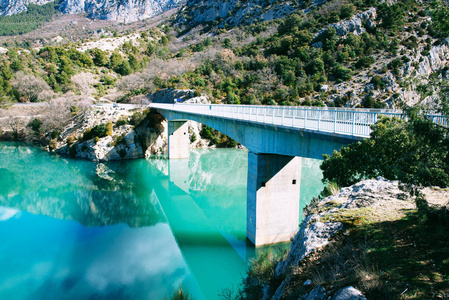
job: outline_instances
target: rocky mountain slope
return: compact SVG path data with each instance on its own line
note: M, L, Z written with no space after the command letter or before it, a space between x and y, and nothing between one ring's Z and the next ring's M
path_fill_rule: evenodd
M192 27L209 23L220 27L227 26L238 26L244 24L250 24L259 21L267 21L284 17L288 15L300 7L300 2L294 1L279 1L275 0L263 1L259 0L243 1L238 0L222 1L216 0L212 1L194 0L188 0L186 4L178 17L178 23Z
M2 0L0 3L0 15L3 16L17 14L26 10L28 5L31 4L42 5L53 1L55 0Z
M59 6L59 11L65 14L72 14L83 13L87 14L89 18L114 21L118 22L129 23L149 18L178 6L183 0L138 0L116 1L74 0L62 0ZM3 0L0 4L0 15L4 16L16 14L27 10L27 6L30 4L42 5L54 1L50 0Z

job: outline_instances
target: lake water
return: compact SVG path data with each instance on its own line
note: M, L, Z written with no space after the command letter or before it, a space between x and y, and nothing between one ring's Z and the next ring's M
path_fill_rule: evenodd
M0 143L0 299L163 299L180 286L196 299L216 299L223 289L236 289L248 267L248 261L256 255L255 250L246 240L246 193L247 151L235 149L192 150L189 160L142 159L130 161L99 163L70 159L50 154L35 147L12 143ZM303 159L300 200L302 206L322 189L319 160Z

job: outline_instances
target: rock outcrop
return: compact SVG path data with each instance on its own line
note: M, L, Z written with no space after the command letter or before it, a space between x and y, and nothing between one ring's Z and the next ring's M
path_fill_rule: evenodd
M0 15L3 16L11 15L20 13L27 10L28 5L31 4L42 5L51 2L55 1L53 0L1 0L0 3Z
M62 13L71 14L82 13L86 13L90 18L108 20L118 22L128 23L149 18L156 15L176 7L183 1L179 0L145 0L141 1L129 0L121 1L117 0L107 1L102 0L98 1L92 0L65 0L60 3L59 9ZM42 5L55 0L2 0L0 3L0 15L11 15L26 11L29 4L33 4Z
M298 5L292 2L279 2L271 0L267 1L255 0L244 2L235 0L223 1L214 0L212 1L188 0L183 10L178 17L178 23L190 26L194 26L210 22L217 22L220 28L226 25L237 26L243 24L250 24L256 21L266 21L283 17L290 14L298 8Z
M61 140L57 143L54 150L58 153L65 155L96 161L105 161L140 158L166 154L168 149L167 122L163 116L155 112L144 112L134 109L114 108L106 106L104 107L95 107L88 110L63 131L60 136ZM193 121L187 121L190 139L192 148L204 148L208 147L210 141L199 138L202 125ZM106 125L109 121L112 126L112 132L104 137L85 140L83 138L84 133L101 124ZM136 124L135 118L141 117L141 120Z
M120 1L117 0L109 1L77 0L66 0L61 3L60 8L61 12L70 14L79 13L87 13L90 18L109 20L119 22L128 23L148 18L168 10L176 7L180 4L181 0L152 0L136 1L132 0Z
M156 92L147 96L147 101L155 103L174 103L178 102L194 104L207 104L211 102L206 95L201 95L195 96L195 91L190 89L183 90L179 89L167 88L169 89L164 89Z

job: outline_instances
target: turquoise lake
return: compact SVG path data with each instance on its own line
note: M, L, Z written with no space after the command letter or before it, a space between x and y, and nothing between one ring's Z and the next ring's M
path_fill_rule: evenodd
M192 150L188 160L142 159L127 161L100 163L71 159L47 153L39 148L21 144L1 142L0 150L0 299L164 299L180 286L196 299L217 299L222 290L237 288L248 267L248 262L263 249L255 248L246 241L246 205L247 151L237 149ZM303 159L300 202L302 207L322 190L320 160ZM285 244L277 247L289 247Z

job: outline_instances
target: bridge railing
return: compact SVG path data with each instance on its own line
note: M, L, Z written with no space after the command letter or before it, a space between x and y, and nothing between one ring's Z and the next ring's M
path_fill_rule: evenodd
M371 130L371 126L376 122L379 115L396 116L402 118L406 117L401 110L370 109L333 108L277 106L230 105L204 104L163 104L151 103L150 107L161 109L199 115L206 115L270 125L312 130L361 137L369 137ZM436 123L443 126L449 126L446 118L440 115L426 115Z

